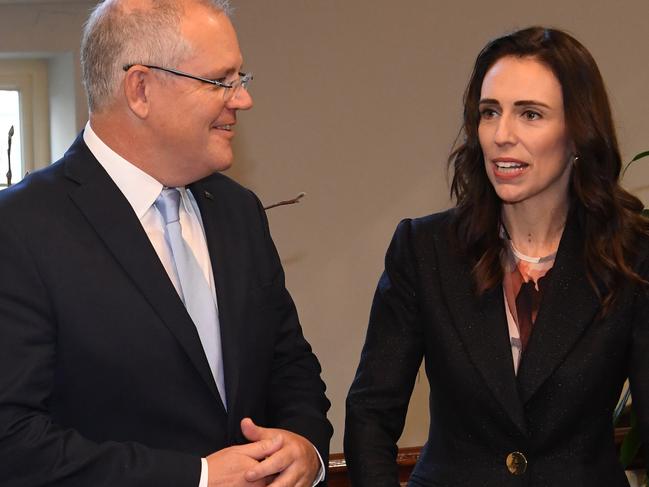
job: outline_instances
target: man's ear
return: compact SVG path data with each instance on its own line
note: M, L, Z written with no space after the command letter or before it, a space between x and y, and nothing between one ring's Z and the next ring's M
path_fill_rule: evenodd
M126 73L123 88L127 104L132 112L139 118L144 119L148 117L150 106L149 100L150 92L151 73L149 69L143 66L134 65Z

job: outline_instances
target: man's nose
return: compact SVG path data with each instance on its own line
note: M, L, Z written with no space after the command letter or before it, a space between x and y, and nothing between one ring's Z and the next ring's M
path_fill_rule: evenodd
M251 95L246 88L240 88L235 95L228 101L227 106L232 109L241 110L247 110L253 107L253 100Z

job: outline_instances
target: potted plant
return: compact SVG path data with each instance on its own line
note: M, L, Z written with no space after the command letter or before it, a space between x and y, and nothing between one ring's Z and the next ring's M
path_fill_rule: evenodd
M630 403L631 394L628 382L625 385L622 396L614 412L613 419L614 425L618 424L620 419L624 414L628 414L630 428L624 437L620 449L620 462L625 470L629 467L636 458L642 445L642 441L638 430L637 419ZM624 178L625 173L633 163L641 159L649 156L649 151L644 151L633 157L633 159L626 164L622 172L622 178ZM645 208L643 211L643 215L649 218L649 209ZM645 486L649 487L649 478L645 478ZM649 468L646 464L645 468Z

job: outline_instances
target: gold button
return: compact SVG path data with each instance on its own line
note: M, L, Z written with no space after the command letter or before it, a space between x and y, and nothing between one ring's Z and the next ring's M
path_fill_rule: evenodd
M526 472L527 464L527 460L523 453L519 452L512 452L507 456L506 461L506 465L509 471L513 475L520 475Z

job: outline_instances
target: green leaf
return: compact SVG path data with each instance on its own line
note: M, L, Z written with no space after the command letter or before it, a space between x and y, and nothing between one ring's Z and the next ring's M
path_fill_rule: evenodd
M633 162L639 159L649 156L649 151L645 151L636 155L630 162Z
M632 411L631 414L631 428L624 437L620 450L620 462L625 470L627 469L637 455L642 442L638 428L636 414Z
M643 151L634 156L632 160L625 165L622 172L622 178L624 178L624 176L629 167L636 161L645 157L649 157L649 151Z

